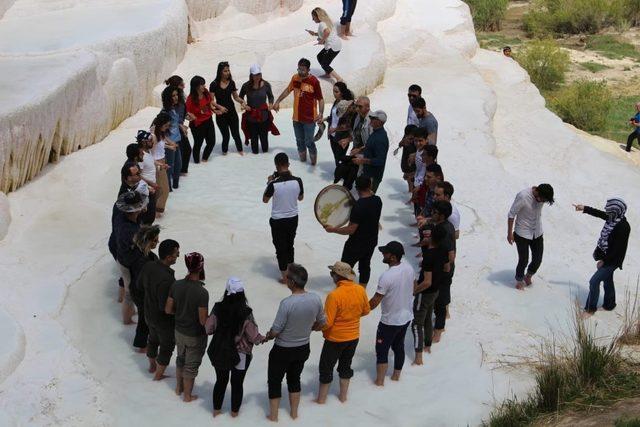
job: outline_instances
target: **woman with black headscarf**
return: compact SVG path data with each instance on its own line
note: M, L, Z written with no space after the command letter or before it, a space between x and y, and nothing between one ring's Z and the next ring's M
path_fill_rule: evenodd
M590 290L585 307L586 314L590 315L596 312L600 289L600 283L604 281L604 298L603 309L610 311L616 307L613 275L617 267L621 269L626 253L630 231L630 226L625 217L627 207L625 202L619 198L612 198L607 200L604 212L588 206L574 205L575 209L589 215L605 220L593 257L597 262L597 270L590 280Z

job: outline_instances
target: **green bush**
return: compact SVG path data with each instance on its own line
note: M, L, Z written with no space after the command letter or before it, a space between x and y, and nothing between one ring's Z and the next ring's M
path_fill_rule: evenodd
M640 418L618 418L615 422L615 423L614 427L640 427Z
M527 44L523 51L515 57L516 59L523 68L528 72L532 82L541 90L549 90L554 89L560 84L564 82L565 76L570 64L570 58L568 53L562 50L554 40L550 39L546 40L538 40Z
M559 90L556 95L552 98L550 105L551 109L566 122L570 123L580 129L590 132L603 130L606 126L609 112L612 106L613 99L610 91L607 87L604 81L599 82L586 80L579 80ZM586 366L590 364L587 359L584 367L586 375L591 370L597 369L596 366ZM585 354L588 357L589 346L584 346ZM597 361L593 362L597 365Z
M500 30L500 25L505 15L508 4L508 0L464 0L469 5L473 19L475 28L479 30L488 31L495 31Z
M586 33L593 34L608 26L625 27L637 24L640 16L640 0L534 0L531 9L523 18L523 26L529 35L539 37L557 34L571 34Z

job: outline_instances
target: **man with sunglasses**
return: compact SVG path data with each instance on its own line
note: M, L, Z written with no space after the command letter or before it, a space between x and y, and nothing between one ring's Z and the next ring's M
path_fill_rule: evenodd
M516 196L508 215L508 233L507 240L510 245L516 243L518 254L518 262L516 270L516 289L521 290L532 284L532 277L537 271L541 263L543 254L543 233L541 219L541 211L544 203L554 204L554 190L550 184L543 184L522 190ZM530 249L532 254L532 262L527 266ZM525 267L527 267L527 273L525 276Z
M272 108L278 113L280 106L280 102L286 98L291 92L294 92L293 115L293 125L299 156L301 162L306 162L308 150L311 164L314 165L317 163L317 149L314 140L314 136L316 123L324 126L323 122L324 102L320 84L317 78L310 74L310 61L305 58L299 59L297 73L291 79L289 84L277 99Z
M420 97L421 97L422 90L420 86L416 84L412 84L408 89L408 93L407 94L409 102L407 117L407 125L412 125L419 126L419 120L415 113L412 105L413 101Z

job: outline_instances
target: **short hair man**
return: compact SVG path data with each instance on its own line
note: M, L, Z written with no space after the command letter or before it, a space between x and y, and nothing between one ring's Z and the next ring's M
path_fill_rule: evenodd
M175 273L171 266L175 264L180 255L178 241L167 239L160 243L158 251L159 259L155 261L146 263L142 269L139 276L137 286L144 290L144 312L149 331L147 347L147 356L150 362L150 372L154 373L154 382L166 378L164 374L170 362L175 346L175 315L165 313L166 302L171 288L175 281Z
M272 241L275 248L278 265L281 275L280 282L284 284L287 266L294 261L294 244L298 223L298 201L302 201L304 197L304 190L302 180L298 177L293 176L289 170L289 159L286 153L278 153L274 158L276 170L268 179L268 183L263 196L263 202L268 203L273 197L271 216L269 222L271 229Z
M293 126L299 155L301 163L306 161L308 151L312 165L317 164L317 149L314 141L315 123L323 124L324 101L320 84L317 78L310 74L310 61L305 58L301 58L298 63L298 68L297 73L291 79L289 84L279 96L273 106L275 112L279 111L281 101L285 99L291 92L294 92L293 115Z
M416 115L412 104L414 100L421 97L422 89L419 85L415 84L411 84L408 89L407 98L408 96L409 104L407 115L407 125L412 125L419 126L420 121Z
M355 283L355 275L351 266L343 262L337 262L333 265L328 267L336 288L327 295L325 303L326 324L323 328L323 334L325 339L319 362L319 388L316 402L321 404L325 403L333 376L333 370L336 364L340 379L340 388L339 401L346 402L350 379L353 375L351 364L360 337L360 318L370 312L369 302L364 288Z
M174 282L170 289L165 308L165 313L169 315L175 315L175 339L177 348L176 367L176 395L184 394L183 401L187 403L197 399L197 395L192 394L194 383L207 346L207 336L204 328L208 315L208 307L209 295L202 281L205 277L204 266L204 257L195 251L184 256L188 273L185 279Z
M399 380L405 357L404 342L407 329L413 317L414 270L408 263L401 261L405 252L402 244L393 240L386 245L378 248L383 256L383 262L390 267L380 276L375 294L369 302L371 311L381 304L382 315L376 332L376 365L377 375L375 384L383 387L388 364L388 353L391 348L394 353L394 371L391 379L395 381Z
M355 157L352 162L358 165L363 165L362 174L364 176L370 177L372 181L372 191L375 193L383 178L389 146L389 142L387 133L384 127L387 117L386 112L379 110L369 114L370 121L373 131L367 140L365 146L359 149L352 149L351 154L358 154L362 151L363 157Z
M453 225L455 232L455 236L457 240L459 238L460 222L460 214L456 204L453 203L451 199L454 192L454 186L449 182L447 181L437 182L434 194L436 201L447 201L451 203L452 209L452 213L448 220Z
M428 135L427 139L429 145L437 145L438 127L438 123L435 117L431 112L427 110L426 101L421 97L417 97L412 103L413 109L418 119L418 127L425 128L427 129Z
M378 241L379 224L382 206L382 200L371 191L371 179L365 176L361 176L356 179L356 187L359 197L352 208L348 225L339 228L328 225L324 227L327 232L350 236L344 244L341 260L352 267L358 262L359 278L359 283L366 287L370 277L370 263Z
M308 274L305 268L298 264L290 264L287 269L286 284L292 294L281 301L273 324L265 339L267 341L275 338L275 343L269 354L268 365L268 389L270 412L268 419L272 421L278 421L279 404L281 397L281 383L286 373L290 405L290 414L293 419L297 419L301 388L300 378L304 365L310 354L310 335L313 330L320 330L327 321L322 306L322 300L317 294L305 291L305 286L308 279Z
M511 246L515 241L518 253L518 262L515 275L516 283L516 289L521 290L532 284L532 278L540 267L543 255L543 233L541 217L542 206L547 203L551 206L554 202L554 190L550 184L543 183L537 186L524 189L517 194L508 214L508 230L507 241ZM529 249L531 253L532 259L528 267ZM525 276L525 266L528 270Z

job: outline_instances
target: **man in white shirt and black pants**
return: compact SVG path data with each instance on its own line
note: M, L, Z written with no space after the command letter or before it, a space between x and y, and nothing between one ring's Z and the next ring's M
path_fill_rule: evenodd
M298 201L302 201L304 196L303 184L301 179L292 175L289 169L289 159L286 153L278 153L274 159L276 170L273 175L268 177L268 184L263 196L263 202L267 204L272 197L273 199L270 223L272 235L272 241L276 250L276 255L281 276L280 282L286 285L286 274L287 266L294 262L294 241L298 224Z
M382 316L377 328L376 341L377 377L374 383L379 386L383 386L388 364L388 353L391 348L394 353L394 371L391 379L395 381L399 380L405 357L404 344L407 329L414 316L413 309L413 299L415 273L412 267L406 262L401 262L404 251L403 245L395 240L378 248L383 255L383 263L390 265L388 269L380 276L376 292L369 302L372 311L381 303Z
M519 191L508 214L508 243L512 245L515 241L519 258L516 270L516 289L521 290L532 284L532 277L537 271L542 261L543 251L543 233L541 219L541 211L544 203L554 204L554 191L551 185L546 183ZM531 263L527 266L530 248L532 255ZM525 266L528 270L525 276Z

